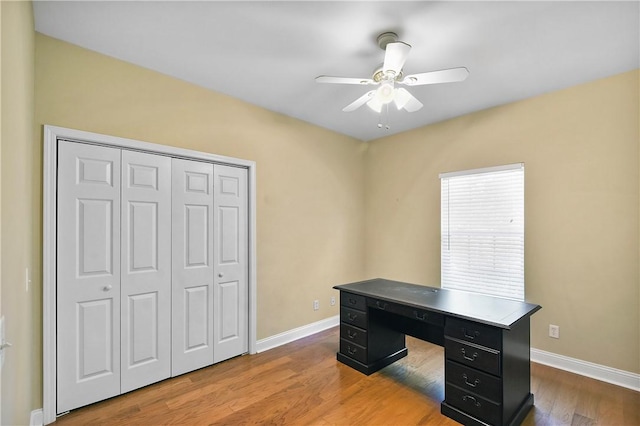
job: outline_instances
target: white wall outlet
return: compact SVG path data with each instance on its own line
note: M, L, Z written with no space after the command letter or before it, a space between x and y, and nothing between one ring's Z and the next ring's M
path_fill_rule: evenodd
M335 297L331 297L330 300L330 304L331 306L335 306L336 302L336 298Z
M559 327L560 326L551 324L549 326L549 337L555 338L558 339L560 338L560 334Z
M320 310L319 309L320 305L319 300L314 300L313 305L313 307L314 311Z

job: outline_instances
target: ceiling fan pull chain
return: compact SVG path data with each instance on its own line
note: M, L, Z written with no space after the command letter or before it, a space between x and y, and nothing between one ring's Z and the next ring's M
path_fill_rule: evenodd
M384 126L385 131L390 129L389 120L389 111L388 104L384 104L379 116L379 122L377 126L380 129L384 128L383 127L383 122L385 123Z
M390 119L389 108L389 104L386 104L385 106L385 110L386 122L385 129L388 130L390 129L390 125L389 123Z

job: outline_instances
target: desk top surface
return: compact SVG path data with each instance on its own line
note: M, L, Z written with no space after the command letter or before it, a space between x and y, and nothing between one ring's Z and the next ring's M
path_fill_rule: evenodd
M347 291L352 293L410 306L478 322L505 329L509 329L521 319L529 316L539 310L541 306L520 301L454 290L449 290L418 285L383 279L374 279L359 282L334 286L335 289Z

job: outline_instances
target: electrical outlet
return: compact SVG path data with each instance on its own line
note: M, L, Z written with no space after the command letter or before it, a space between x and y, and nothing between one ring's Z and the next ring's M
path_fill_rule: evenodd
M313 307L314 311L320 310L319 309L320 305L319 300L314 300L313 305Z
M559 339L560 337L560 335L559 326L551 324L549 326L549 337Z
M335 297L331 297L330 300L330 305L333 306L336 304L336 299Z

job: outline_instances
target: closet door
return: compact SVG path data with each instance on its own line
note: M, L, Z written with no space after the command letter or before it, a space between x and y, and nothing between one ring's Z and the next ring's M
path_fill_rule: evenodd
M214 362L218 362L248 352L248 201L247 169L215 164L214 169L214 271Z
M172 324L172 376L177 375L212 364L213 360L213 230L213 195L212 191L213 175L213 164L172 158L172 285L173 301Z
M171 175L171 161L170 157L122 150L122 207L121 224L122 228L121 295L121 367L121 392L124 393L170 377L171 369Z
M57 409L59 413L120 394L120 161L121 151L117 149L60 141L58 145L57 273Z

